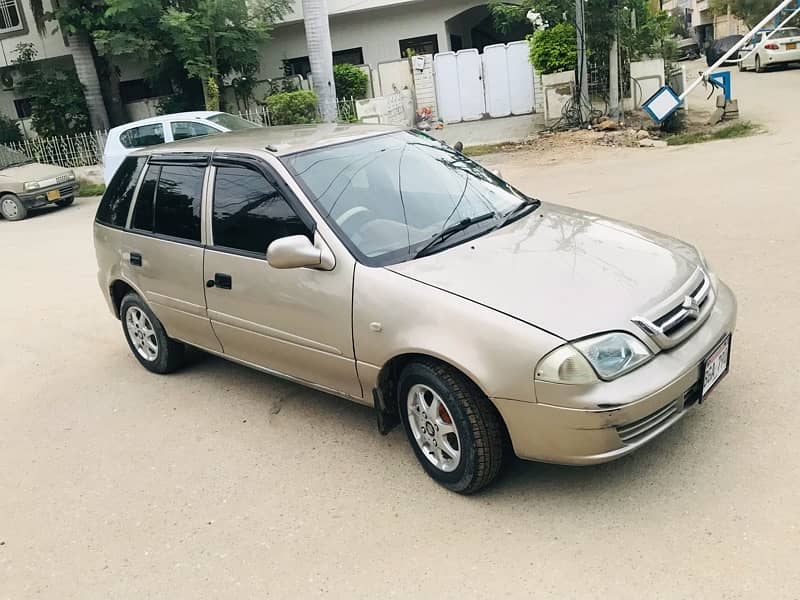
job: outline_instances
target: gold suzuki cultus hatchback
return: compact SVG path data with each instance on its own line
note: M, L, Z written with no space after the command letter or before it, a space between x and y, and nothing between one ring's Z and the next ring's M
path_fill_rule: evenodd
M450 147L417 132L376 126L326 126L258 129L206 137L136 152L124 160L99 205L94 231L100 285L136 359L155 374L178 369L187 345L375 408L381 433L401 422L420 463L431 477L453 491L470 494L492 481L511 452L525 459L579 465L599 463L627 455L670 427L704 399L728 371L737 302L728 287L715 276L697 249L667 236L530 198Z

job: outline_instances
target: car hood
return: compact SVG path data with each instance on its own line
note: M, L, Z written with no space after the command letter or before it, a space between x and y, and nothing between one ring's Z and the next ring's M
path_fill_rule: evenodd
M0 169L0 177L11 179L22 183L33 181L39 181L59 176L68 173L68 169L59 166L39 163L28 163L28 164Z
M433 255L388 267L392 271L484 305L512 316L568 340L610 330L624 330L642 334L630 320L658 304L687 282L701 261L694 247L672 238L596 215L549 204L544 204L529 216L492 233Z

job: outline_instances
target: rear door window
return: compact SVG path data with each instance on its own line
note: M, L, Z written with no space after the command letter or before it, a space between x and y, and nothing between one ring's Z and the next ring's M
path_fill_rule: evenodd
M112 179L100 203L96 217L97 222L118 227L124 227L139 177L142 170L147 161L147 157L129 157L124 160Z
M137 148L151 146L165 143L164 132L164 128L162 123L155 123L132 128L125 131L120 135L120 143L127 148Z
M201 239L201 213L203 178L206 167L191 165L163 165L156 188L153 233L200 243Z
M208 125L199 122L187 121L171 122L171 129L174 141L176 141L218 133L220 133L220 131Z

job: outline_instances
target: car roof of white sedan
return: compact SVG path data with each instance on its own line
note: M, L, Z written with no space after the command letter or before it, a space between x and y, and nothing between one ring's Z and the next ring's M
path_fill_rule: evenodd
M143 155L188 152L237 152L268 151L276 155L283 156L312 149L404 130L404 128L384 125L358 124L321 124L315 125L274 126L250 129L193 138L146 148L133 153L135 155Z
M177 119L206 119L211 116L219 114L222 111L191 111L155 116L127 123L113 128L110 133L126 130L131 128L149 124L160 123Z

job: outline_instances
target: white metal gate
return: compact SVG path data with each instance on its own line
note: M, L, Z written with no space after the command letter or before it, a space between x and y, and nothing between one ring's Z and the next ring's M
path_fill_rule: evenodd
M480 119L487 115L491 117L501 117L533 113L535 105L533 69L528 60L529 51L526 40L507 44L487 45L482 56L476 49L440 53L434 56L434 74L440 118L446 123L453 123Z

